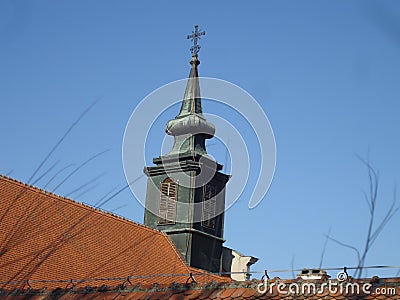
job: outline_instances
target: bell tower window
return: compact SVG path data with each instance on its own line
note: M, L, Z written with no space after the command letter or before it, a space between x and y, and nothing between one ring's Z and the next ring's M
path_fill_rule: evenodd
M203 187L203 191L202 220L202 226L208 228L213 229L215 228L215 224L216 202L216 198L215 187L208 184Z
M177 183L172 180L171 178L167 178L161 183L160 188L160 200L159 205L158 224L161 225L175 224L176 220L176 211L177 191L178 187Z

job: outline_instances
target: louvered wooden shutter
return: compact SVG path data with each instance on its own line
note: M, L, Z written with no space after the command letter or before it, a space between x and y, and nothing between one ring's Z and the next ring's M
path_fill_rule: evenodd
M176 209L177 189L178 185L169 178L168 178L162 182L160 188L160 200L159 207L158 224L162 225L171 224L175 224L176 218Z
M207 227L213 229L215 228L215 222L216 204L216 200L215 189L213 186L209 185L205 185L203 188L203 203L202 226Z

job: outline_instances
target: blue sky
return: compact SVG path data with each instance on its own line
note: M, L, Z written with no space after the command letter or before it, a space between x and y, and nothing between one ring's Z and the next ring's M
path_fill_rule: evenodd
M121 156L122 140L126 124L135 106L153 90L172 81L184 78L189 74L190 44L185 38L197 23L207 33L201 44L199 72L201 76L220 78L238 85L250 93L259 103L267 115L274 131L277 148L276 174L268 194L259 206L251 210L247 209L249 191L227 212L225 220L226 245L246 254L261 258L253 269L290 269L292 259L294 268L319 266L322 249L329 229L334 238L359 248L363 248L368 222L368 209L362 194L369 189L366 169L357 156L368 158L380 175L377 221L381 219L392 202L394 188L399 179L400 160L399 119L400 75L400 3L395 1L271 1L245 3L229 1L176 2L91 1L0 1L0 123L1 129L0 172L26 183L40 163L66 130L91 103L98 101L54 152L39 174L58 162L48 175L35 184L41 188L59 170L70 164L77 166L92 156L106 149L111 149L86 165L54 192L92 205L110 190L121 188L125 185ZM398 212L390 222L375 243L367 258L366 265L400 265L398 256L400 217ZM127 189L102 207L140 223L143 218L143 209ZM357 260L353 251L328 241L323 263L325 267L355 266ZM149 142L157 157L164 134L164 124L160 123L159 137ZM52 191L74 167L69 167L46 187ZM368 270L367 275L394 276L398 270ZM81 195L86 189L70 194L74 189L98 176L97 180L86 187L92 189ZM223 151L209 147L209 151L221 162ZM138 159L138 171L143 169L143 161ZM168 110L173 118L178 108ZM223 115L223 111L206 111ZM282 278L291 274L276 274ZM140 183L145 190L145 180Z

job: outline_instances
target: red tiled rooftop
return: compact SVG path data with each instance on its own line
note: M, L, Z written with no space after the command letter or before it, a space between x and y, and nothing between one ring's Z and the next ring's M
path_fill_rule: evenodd
M400 299L400 278L387 278L374 282L371 288L369 289L370 293L364 293L361 289L359 293L350 291L347 293L329 293L326 286L323 291L315 294L294 294L274 293L267 292L261 295L257 290L257 285L263 282L254 280L249 282L238 282L219 284L198 285L194 284L188 286L184 284L180 285L157 285L145 288L141 286L133 286L117 287L111 288L106 291L101 291L97 288L89 289L80 289L36 290L28 290L0 291L0 295L5 299L36 299L48 299L52 298L73 300L76 299L102 299L106 300L111 299L150 300L173 299L173 300L192 299L213 299L220 300L224 299L228 300L239 299L272 299L301 300L305 299L309 300L318 299L332 300L345 299L361 299L365 300L380 299L393 300ZM300 284L312 282L320 287L323 282L319 281L286 280L274 279L270 283L283 283L288 286L292 283ZM360 285L372 282L369 280L360 279L350 281ZM379 288L386 288L387 293L383 294L377 292ZM392 288L389 294L388 288Z
M380 279L376 277L369 279L353 279L349 277L350 282L360 284L371 284L371 293L333 293L325 287L318 294L290 294L278 292L276 288L262 294L256 290L261 281L233 282L228 278L214 275L188 266L181 257L167 235L137 223L41 190L0 175L0 299L7 299L133 299L144 299L151 300L170 299L174 300L191 299L322 299L330 300L337 299L400 299L400 278ZM301 284L307 282L314 282L319 288L324 281L305 281L301 279L282 280L274 277L268 284L285 283L287 292L290 284ZM382 288L391 289L391 294L377 293ZM196 282L190 279L191 272Z
M123 218L44 191L0 175L0 287L11 289L18 287L46 288L66 287L70 279L76 287L105 285L116 286L125 282L128 275L131 284L157 284L186 283L191 272L198 283L217 281L228 282L228 278L214 275L188 266L184 261L168 236L161 232ZM105 278L115 278L112 280L105 280ZM179 274L174 276L168 274Z

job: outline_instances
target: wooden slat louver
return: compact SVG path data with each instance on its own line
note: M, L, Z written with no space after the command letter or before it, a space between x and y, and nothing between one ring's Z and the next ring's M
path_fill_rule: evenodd
M202 226L207 227L213 229L215 228L215 224L216 202L216 198L215 189L213 186L209 185L205 185L203 188L203 207L202 222Z
M176 220L176 211L177 189L177 185L174 181L168 178L162 182L160 188L160 200L159 207L158 224L160 225L175 224Z

